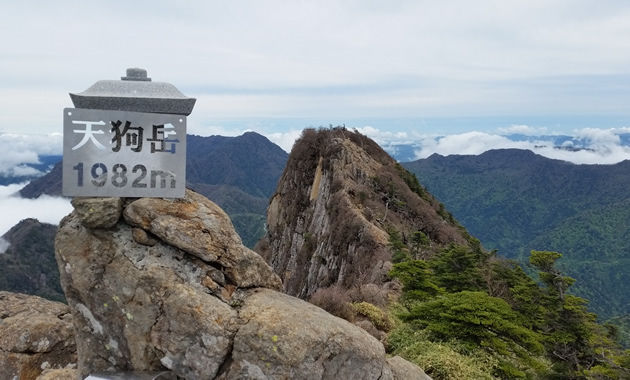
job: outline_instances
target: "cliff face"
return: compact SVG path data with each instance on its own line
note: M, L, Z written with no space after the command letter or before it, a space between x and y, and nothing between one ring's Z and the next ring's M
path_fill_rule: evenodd
M227 215L211 201L188 190L184 199L174 200L158 199L74 198L75 211L61 222L55 244L56 258L61 274L61 282L72 313L75 330L79 373L84 377L91 373L129 371L166 371L185 379L275 379L294 378L317 379L400 379L401 373L411 370L404 378L423 378L421 369L399 360L386 360L384 346L363 330L308 303L274 290L281 287L280 280L259 255L243 246Z
M417 255L429 256L450 243L468 245L471 239L434 198L427 193L415 180L372 140L356 132L336 128L325 130L306 130L294 146L275 193L270 202L267 214L267 233L255 248L270 264L283 281L285 292L303 298L309 298L317 289L337 285L347 288L369 283L383 284L388 281L386 274L391 266L390 233L399 234L404 241L419 233L427 238L418 247Z

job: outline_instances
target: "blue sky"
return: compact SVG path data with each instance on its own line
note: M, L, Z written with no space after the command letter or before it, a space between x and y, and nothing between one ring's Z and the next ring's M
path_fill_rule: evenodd
M545 129L549 133L573 133L584 128L630 127L630 3L623 1L544 0L518 1L263 1L186 1L99 1L60 1L50 2L5 2L0 9L0 105L0 133L45 134L61 132L61 109L71 105L67 92L82 91L99 79L118 79L129 66L145 67L154 80L172 82L186 94L199 99L188 124L192 133L234 135L250 129L265 134L286 148L303 127L336 124L379 130L374 136L412 136L477 132L496 133L515 124Z

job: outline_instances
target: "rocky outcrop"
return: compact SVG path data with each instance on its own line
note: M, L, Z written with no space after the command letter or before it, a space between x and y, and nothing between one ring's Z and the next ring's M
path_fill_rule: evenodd
M280 280L260 256L244 247L225 213L212 202L188 190L185 199L142 199L125 201L121 219L112 228L88 228L83 221L85 210L76 210L61 222L56 240L56 255L61 274L62 285L74 317L78 355L78 369L81 376L98 372L143 371L168 371L185 379L287 379L291 378L320 379L356 378L367 379L393 379L382 344L363 330L312 305L277 291L281 286Z
M0 291L0 379L34 380L45 369L63 368L74 365L77 359L72 327L72 318L69 307L61 303L46 300L39 297Z
M468 245L470 238L467 234L433 197L420 186L412 175L407 172L373 141L357 132L352 132L342 128L321 130L306 130L294 146L283 174L268 207L266 235L255 248L270 264L283 281L285 293L307 299L318 289L336 286L346 289L369 283L382 285L388 282L387 273L391 267L391 254L389 246L390 233L395 230L405 242L415 235L427 237L413 254L425 257L431 256L450 243Z

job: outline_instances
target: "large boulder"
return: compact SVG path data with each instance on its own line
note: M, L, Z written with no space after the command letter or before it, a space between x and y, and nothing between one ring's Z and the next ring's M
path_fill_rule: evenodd
M68 306L58 302L49 301L39 297L0 291L0 379L35 380L44 369L65 368L76 363L76 349L73 336L72 317Z
M320 379L356 378L365 379L393 379L382 344L363 330L312 305L277 291L281 286L280 280L260 256L243 246L226 214L212 202L188 190L185 198L180 200L144 199L123 202L122 218L111 228L89 228L79 219L80 212L75 211L61 222L56 240L56 256L61 274L62 285L74 317L78 356L78 370L81 377L93 373L135 371L168 371L185 379L287 379L291 378Z
M342 319L333 316L321 309L297 298L266 289L258 289L249 293L240 310L240 316L244 323L239 329L234 339L230 368L226 373L226 379L240 378L273 379L350 379L354 378L367 379L386 379L392 376L383 360L385 354L383 345L363 330Z

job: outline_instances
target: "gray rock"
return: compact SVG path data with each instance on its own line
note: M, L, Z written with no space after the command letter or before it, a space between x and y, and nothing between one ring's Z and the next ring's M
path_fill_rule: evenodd
M0 379L22 379L27 380L36 379L44 369L63 368L72 363L76 363L76 348L73 335L70 309L64 304L43 299L39 297L0 291Z
M395 357L387 358L387 362L392 372L394 380L431 380L431 377L425 374L421 368L414 364L404 359L399 356L393 356Z
M171 369L188 378L198 378L213 375L228 353L237 313L213 295L203 286L202 280L211 269L195 258L174 247L161 243L151 247L136 243L132 237L132 227L121 223L117 230L91 230L84 227L74 213L62 221L56 240L56 255L61 274L61 283L75 318L79 370L82 377L95 372L132 369L140 371ZM217 344L210 347L204 345L203 339L205 335L215 337Z
M121 198L74 198L71 202L77 214L83 225L89 228L111 228L117 223L121 216L122 208L122 202Z
M224 378L266 379L386 379L389 372L384 360L385 353L383 345L363 330L342 319L333 316L318 307L296 298L267 289L257 289L245 300L239 316L247 322L239 328L234 340L234 346L232 352L232 363Z
M149 372L126 371L124 372L118 372L114 373L110 372L102 373L96 373L89 376L84 380L105 380L103 379L112 380L179 380L178 377L169 371Z
M125 208L124 217L129 224L147 230L165 242L210 263L216 263L226 268L225 274L234 284L240 287L249 287L260 286L279 289L282 285L279 277L273 273L270 266L256 253L244 247L227 214L215 204L206 198L187 189L185 199L169 200L157 198L143 198L135 201Z
M149 246L153 246L158 243L158 240L157 240L150 236L149 235L146 231L140 228L133 228L132 231L132 236L134 240L140 244Z

